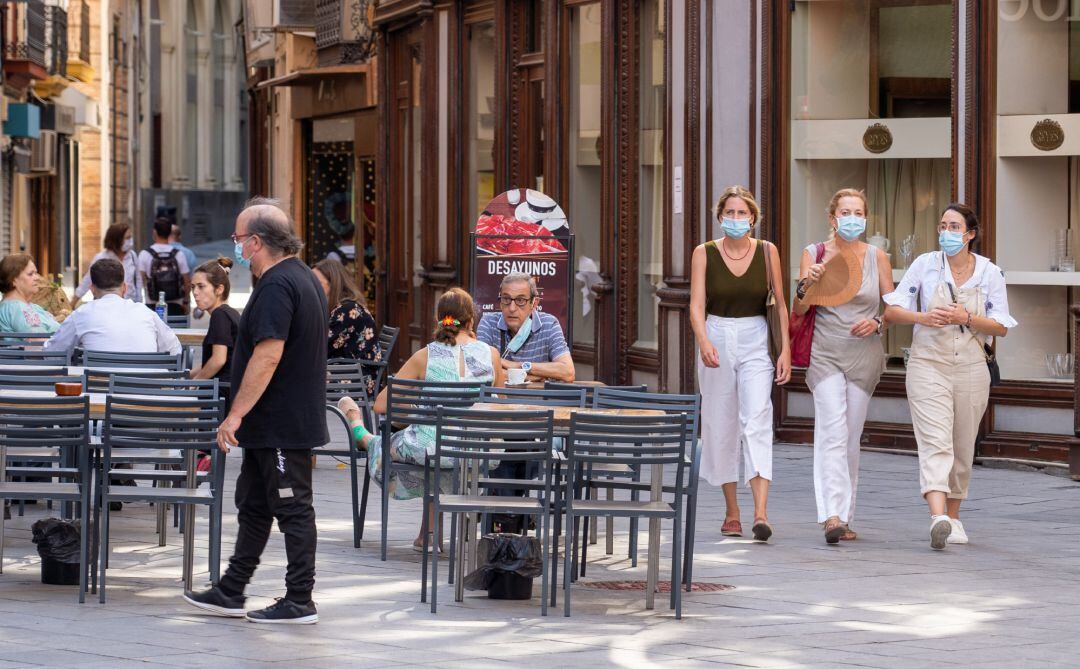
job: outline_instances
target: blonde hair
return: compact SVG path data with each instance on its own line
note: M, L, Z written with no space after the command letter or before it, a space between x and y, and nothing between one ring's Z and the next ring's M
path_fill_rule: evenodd
M863 204L864 210L868 209L868 203L864 191L852 188L844 188L837 191L832 197L826 211L829 217L835 216L836 209L840 200L845 197L852 197L859 198Z
M741 185L733 185L725 189L721 194L715 206L714 213L717 220L721 220L723 208L726 204L727 200L733 197L738 197L744 200L752 215L752 220L751 225L755 225L759 223L761 219L761 210L756 200L751 192Z

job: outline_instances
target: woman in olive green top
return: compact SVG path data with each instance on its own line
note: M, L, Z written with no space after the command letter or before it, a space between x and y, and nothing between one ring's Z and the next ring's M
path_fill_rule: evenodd
M754 494L753 537L763 542L772 535L766 507L772 472L773 422L771 396L773 383L786 384L791 371L786 309L778 254L775 245L754 239L748 234L760 219L760 210L750 191L736 185L723 191L715 210L725 236L696 247L692 261L690 319L700 353L697 369L702 402L702 436L701 476L712 484L722 486L727 509L721 533L727 536L743 536L736 493L741 441L745 479ZM766 318L766 302L770 283L778 305L784 342L774 370L768 349L769 333Z

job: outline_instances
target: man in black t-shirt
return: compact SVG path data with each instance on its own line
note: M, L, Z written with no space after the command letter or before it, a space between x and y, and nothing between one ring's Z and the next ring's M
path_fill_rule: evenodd
M217 586L202 592L184 594L187 602L211 612L261 623L315 623L319 618L312 598L315 570L316 528L312 497L312 448L328 443L325 415L327 341L326 332L327 299L312 271L296 257L302 245L294 233L289 218L273 199L255 198L238 216L233 237L238 263L249 266L258 281L242 315L232 362L232 405L218 432L218 446L226 451L239 444L244 449L242 467L235 490L238 526L236 545L227 571ZM288 561L285 597L263 610L246 612L244 592L259 562L275 518L284 535Z

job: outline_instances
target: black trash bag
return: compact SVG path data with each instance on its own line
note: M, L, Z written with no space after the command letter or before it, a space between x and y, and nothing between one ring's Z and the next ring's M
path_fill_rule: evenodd
M496 579L503 575L510 574L530 580L542 574L542 555L540 541L537 537L503 533L485 534L481 539L478 548L478 553L481 563L479 567L465 577L464 586L470 590L489 590Z
M53 518L47 518L36 521L32 526L33 541L36 545L40 557L44 560L50 560L65 564L77 564L81 563L80 548L81 533L78 521L70 521Z

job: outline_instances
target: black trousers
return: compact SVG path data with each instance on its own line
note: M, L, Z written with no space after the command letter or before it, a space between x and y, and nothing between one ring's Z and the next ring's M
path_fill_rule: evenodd
M288 563L286 576L287 598L298 603L309 602L314 584L317 535L314 509L312 502L312 453L310 449L284 449L244 448L242 466L236 485L235 500L237 508L238 531L234 552L220 584L225 591L242 593L254 574L269 537L274 518L284 536Z

